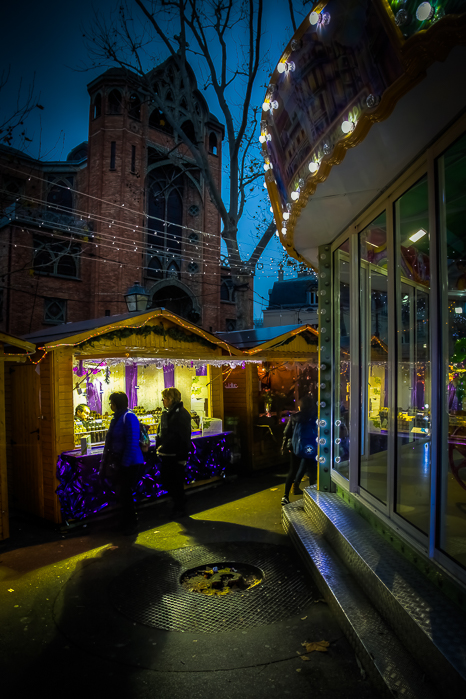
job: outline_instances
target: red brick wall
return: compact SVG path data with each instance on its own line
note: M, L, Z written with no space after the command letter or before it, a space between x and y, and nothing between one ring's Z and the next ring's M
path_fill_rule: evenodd
M128 94L132 89L126 87L120 76L103 74L99 82L92 83L91 98L99 91L103 96L101 117L94 119L91 104L89 115L88 163L39 163L19 157L13 165L22 172L15 176L23 180L25 193L37 200L46 199L47 178L51 173L67 171L74 176L74 216L93 222L93 234L83 239L79 281L38 274L33 271L33 231L44 232L44 228L11 224L0 229L0 285L4 287L1 329L16 335L22 335L46 327L44 323L44 297L67 299L67 322L127 312L124 294L135 281L142 282L148 291L157 282L144 277L145 249L147 150L151 143L171 149L175 143L169 135L148 126L148 107L142 104L140 121L130 117L124 105L120 115L106 114L106 95L115 87ZM226 318L236 318L236 306L220 303L220 216L205 185L201 193L193 184L184 187L183 223L188 229L183 237L181 282L192 290L201 310L200 325L208 330L225 330ZM221 176L221 127L217 126L218 155L209 155L220 188ZM212 235L201 236L197 252L187 240L190 227ZM5 153L0 153L0 184L10 175L7 166L10 162ZM189 275L187 268L192 253L199 266L199 273ZM111 141L116 142L115 169L110 169ZM200 214L194 218L187 212L193 203L200 207ZM136 148L136 172L131 172L132 145ZM206 142L213 127L206 130ZM252 303L250 325L252 328Z

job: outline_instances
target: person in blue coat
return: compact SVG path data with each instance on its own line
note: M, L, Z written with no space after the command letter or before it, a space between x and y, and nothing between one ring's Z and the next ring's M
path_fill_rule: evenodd
M121 527L124 533L131 534L137 530L138 518L134 500L134 493L140 468L145 461L140 447L140 428L139 421L136 415L128 410L128 398L125 392L120 391L110 394L110 406L114 415L107 432L100 473L107 476L110 469L115 472L115 484L121 510Z

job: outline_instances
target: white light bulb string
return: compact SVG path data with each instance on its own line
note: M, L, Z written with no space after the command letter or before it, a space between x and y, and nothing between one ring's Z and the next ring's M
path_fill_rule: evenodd
M75 233L80 236L81 242L83 235L90 238L95 237L110 241L113 245L128 246L128 252L132 246L138 246L142 252L146 252L155 256L165 253L165 251L152 252L155 248L148 243L141 243L133 240L133 243L119 239L117 243L117 237L109 233L101 232L85 231L79 227L66 225L66 229L71 233ZM105 219L101 218L99 222L104 223L114 230L123 229L123 232L141 233L147 235L159 236L165 239L170 239L170 232L154 231L150 229L141 227L137 230L129 224L117 222L113 219ZM44 200L23 195L15 195L16 202L23 198L26 202L32 202L43 206L48 209L71 216L72 215L81 216L81 220L88 220L89 217L82 218L83 214L74 210L70 214L70 210L62 206L53 204ZM200 241L193 242L188 239L183 239L184 246L189 245L199 250ZM54 223L45 221L31 221L43 232L42 225L50 226ZM239 247L246 245L256 248L258 246L253 243L240 243ZM175 228L183 228L177 224L167 222L167 227L172 226ZM237 264L232 263L234 267L242 268L245 264ZM204 247L204 258L209 259L205 254L211 252ZM217 259L215 254L212 250L211 261ZM11 195L11 193L0 189L0 193ZM193 257L189 256L185 258L188 261L193 261ZM173 240L180 240L177 236L173 235ZM265 259L262 252L260 259ZM173 254L167 250L165 254ZM96 216L92 220L99 220ZM9 218L13 222L16 220ZM65 225L58 223L55 225ZM204 245L209 245L206 241ZM266 246L262 246L264 250Z
M52 182L48 185L59 187L72 192L79 197L84 197L119 210L121 212L128 212L135 215L161 222L165 225L176 225L180 228L193 232L205 237L218 238L217 234L207 232L192 227L179 224L174 224L158 217L151 216L144 212L134 210L121 204L116 204L75 189L70 186L60 184L60 182ZM100 214L93 215L88 211L87 212L76 210L73 212L84 218L99 220ZM2 163L2 167L25 177L25 172ZM26 175L29 180L34 179L44 184L44 178L32 174ZM16 195L26 199L33 200L33 198L26 195ZM50 206L50 202L38 199L42 203ZM103 216L101 220L107 222L112 219L106 219ZM126 224L128 228L135 229L130 224ZM115 225L126 225L118 221ZM63 173L63 180L67 174ZM9 192L10 197L14 195Z

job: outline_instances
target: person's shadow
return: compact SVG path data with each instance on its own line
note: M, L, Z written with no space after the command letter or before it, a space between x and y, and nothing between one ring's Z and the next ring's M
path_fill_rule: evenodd
M266 529L211 519L198 519L195 515L174 521L173 547L166 552L141 543L163 524L153 516L145 516L144 520L153 519L148 530L130 537L114 534L106 546L90 557L82 557L74 573L57 595L53 607L53 620L55 631L51 640L48 633L44 639L36 638L40 650L31 657L18 656L18 665L9 667L13 691L21 697L41 686L49 699L61 697L99 697L110 692L120 696L132 696L141 680L143 669L155 670L165 666L176 641L173 637L175 632L165 631L134 621L134 617L118 610L118 600L132 593L131 574L137 575L141 563L149 557L155 558L151 568L156 576L160 566L175 565L181 570L180 562L170 555L170 550L214 544L233 542L259 542L291 546L286 536ZM155 608L163 603L163 594L172 592L170 586L179 584L178 578L163 592L156 586L142 603ZM139 585L151 584L150 576L145 581L138 580ZM41 601L37 598L33 604L40 608ZM44 623L50 624L52 620L45 618Z

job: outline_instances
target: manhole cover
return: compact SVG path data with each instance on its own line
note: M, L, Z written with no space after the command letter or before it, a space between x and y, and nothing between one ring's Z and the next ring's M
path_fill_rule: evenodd
M201 566L186 571L181 577L180 584L186 589L192 592L200 593L206 595L218 596L250 589L262 582L263 574L257 567L243 563L231 562L223 562L214 564Z
M248 542L240 542L185 548L150 556L128 568L116 578L110 586L110 598L114 606L132 621L167 631L217 633L233 630L272 624L299 613L313 600L316 593L314 586L307 580L294 550L288 547ZM218 595L194 594L181 583L186 574L204 566L207 561L215 561L215 566L236 567L232 562L239 561L245 566L251 566L262 574L262 583L234 594Z

